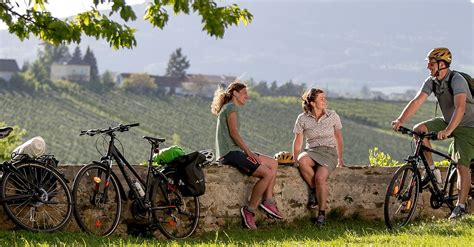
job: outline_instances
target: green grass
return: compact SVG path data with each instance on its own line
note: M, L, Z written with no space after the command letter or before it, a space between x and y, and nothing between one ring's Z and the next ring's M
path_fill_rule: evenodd
M470 215L461 220L456 221L440 220L431 220L417 221L398 231L387 231L382 221L345 220L331 219L323 228L312 225L307 219L300 220L290 224L278 223L272 225L268 223L261 226L257 231L251 231L235 226L231 226L222 230L205 233L183 241L157 240L153 238L112 236L108 237L99 237L87 235L83 233L66 233L38 234L21 231L15 232L0 231L1 246L129 246L245 246L249 245L264 246L383 246L469 246L474 238L474 216Z

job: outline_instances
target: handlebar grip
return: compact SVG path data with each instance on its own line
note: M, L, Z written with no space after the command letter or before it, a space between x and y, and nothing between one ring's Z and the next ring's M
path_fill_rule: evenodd
M403 126L400 126L398 129L398 131L404 133L404 134L411 133L411 130Z
M436 132L431 132L427 134L427 137L431 140L438 140L438 136Z
M140 125L139 123L132 123L134 124L130 124L127 126L132 127L136 127Z

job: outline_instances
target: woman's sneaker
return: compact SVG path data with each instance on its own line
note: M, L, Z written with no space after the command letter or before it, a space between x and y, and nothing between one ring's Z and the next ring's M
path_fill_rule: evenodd
M270 215L278 219L283 219L283 217L279 210L278 209L276 205L276 203L272 203L265 201L259 205L260 207Z
M257 229L255 222L255 214L247 209L247 207L242 207L240 211L241 211L241 215L245 226L250 229Z

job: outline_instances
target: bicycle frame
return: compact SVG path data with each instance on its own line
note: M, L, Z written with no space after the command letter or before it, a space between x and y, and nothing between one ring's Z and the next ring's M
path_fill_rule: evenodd
M432 148L428 147L423 144L423 139L428 137L429 134L427 134L423 136L418 136L418 139L416 141L416 146L414 154L406 159L407 162L413 165L413 167L419 177L422 178L417 168L420 159L422 163L429 179L426 181L421 181L420 192L422 192L423 188L426 184L431 183L430 191L433 195L437 197L438 201L444 203L450 199L444 197L448 185L456 175L456 171L457 163L454 161L447 155L439 151ZM448 160L450 163L446 174L447 174L442 188L439 188L438 184L435 182L436 180L433 173L429 172L430 168L425 156L425 152L429 152L440 156ZM448 205L452 211L453 208L452 205Z
M119 168L133 194L137 200L141 208L153 210L164 209L169 208L173 208L176 206L165 206L157 208L151 208L150 201L150 192L151 188L152 176L159 176L161 180L167 181L166 176L161 172L156 170L152 172L152 159L154 151L158 150L159 146L152 145L148 162L146 180L143 179L133 167L126 159L120 151L115 145L116 135L112 132L107 134L111 138L109 142L108 149L106 156L102 157L101 160L103 162L97 162L108 166L106 177L108 183L112 172L112 160L116 161ZM139 193L133 184L132 179L127 172L126 169L127 168L132 172L133 176L140 184L144 189L145 193L145 197L143 199L139 194ZM119 181L119 184L122 195L124 195L126 195L122 185ZM108 195L106 194L108 187L105 187L105 191L104 195ZM106 196L103 200L107 200ZM126 196L123 198L127 198Z

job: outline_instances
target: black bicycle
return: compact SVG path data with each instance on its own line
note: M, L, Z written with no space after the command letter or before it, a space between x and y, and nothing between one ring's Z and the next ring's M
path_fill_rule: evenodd
M0 169L3 173L1 180L0 201L3 205L4 210L12 221L17 225L28 230L38 232L50 232L62 229L68 222L72 213L72 197L65 178L56 168L58 161L51 155L44 155L37 158L31 158L26 155L16 155L13 160L6 161L0 165ZM8 136L13 129L10 126L5 128L0 128L0 139Z
M103 129L82 130L80 134L92 136L97 135L107 138L108 146L107 152L101 159L85 166L78 172L75 178L73 187L74 215L78 224L83 230L96 235L106 236L112 234L118 226L121 216L122 200L132 199L132 214L135 220L149 225L151 229L159 229L167 238L180 239L189 237L197 228L200 212L199 197L183 197L178 187L180 182L176 173L176 169L170 164L157 167L153 166L152 161L153 154L159 152L160 145L166 139L143 136L151 145L150 158L149 156L146 178L142 179L135 169L128 162L116 146L116 132L123 132L140 125L136 124L120 125ZM118 165L119 169L130 189L128 196L116 174L112 169L114 162ZM131 171L133 178L127 173L126 168Z
M423 139L437 140L437 133L432 132L428 133L418 132L412 130L401 126L398 130L402 133L413 137L417 137L414 154L410 156L405 160L406 164L400 167L394 174L387 189L384 206L384 218L386 226L390 229L398 228L407 224L413 216L416 210L418 197L420 193L427 189L431 193L430 204L432 208L437 209L445 205L452 211L458 198L457 177L457 163L452 160L448 155L423 145ZM439 185L425 157L424 152L429 152L441 156L449 161L449 165L444 182ZM427 174L426 178L422 180L418 168L421 164ZM474 196L474 192L471 186L470 197Z

